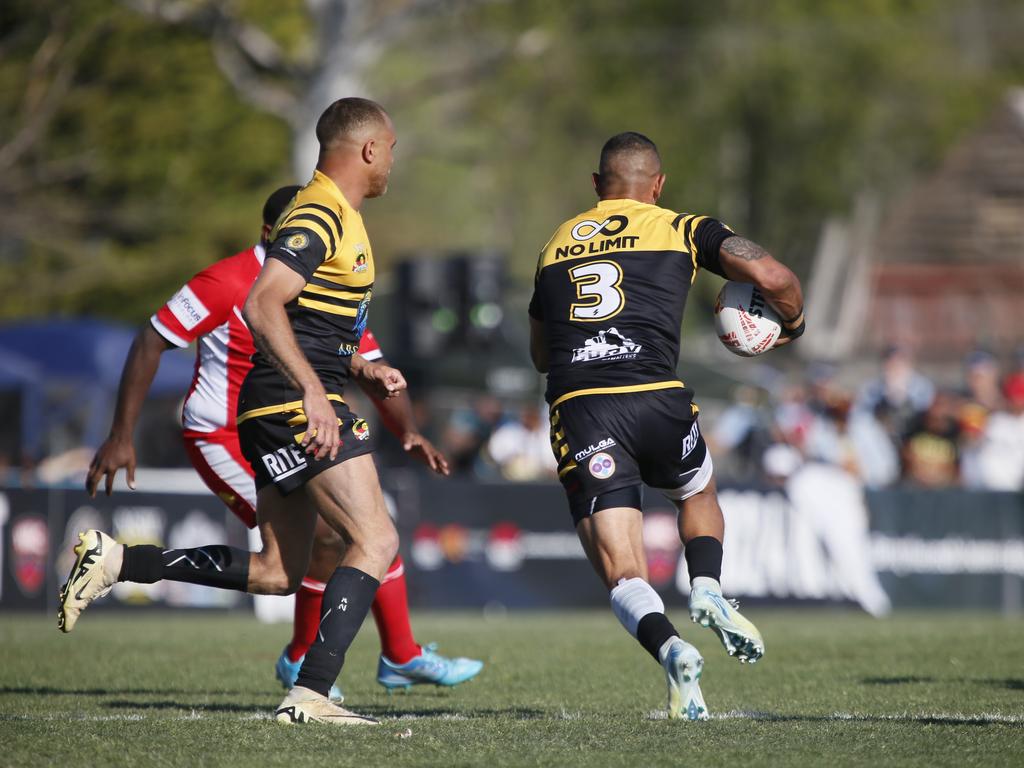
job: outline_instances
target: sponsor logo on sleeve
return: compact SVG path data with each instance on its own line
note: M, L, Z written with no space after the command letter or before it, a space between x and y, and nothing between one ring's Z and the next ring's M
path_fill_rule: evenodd
M185 285L171 298L167 306L185 330L192 330L211 314L209 310L187 284Z
M286 241L286 245L294 251L302 250L308 246L309 242L308 236L302 232L291 235Z

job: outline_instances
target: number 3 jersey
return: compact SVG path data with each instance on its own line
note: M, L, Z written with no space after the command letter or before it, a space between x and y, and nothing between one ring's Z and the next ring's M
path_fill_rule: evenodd
M720 245L733 232L720 222L705 216L684 214L628 199L610 199L562 224L540 254L529 314L544 324L549 368L546 400L554 406L579 395L644 391L681 386L676 376L682 316L688 291L700 266L724 277L719 260Z

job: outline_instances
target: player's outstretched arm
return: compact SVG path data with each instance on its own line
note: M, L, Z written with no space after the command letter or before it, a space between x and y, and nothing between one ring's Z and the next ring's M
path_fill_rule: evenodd
M255 344L291 385L303 393L303 409L307 420L306 433L302 446L317 459L329 456L333 460L336 456L340 443L337 417L322 384L297 343L285 310L285 305L299 295L306 282L301 275L278 260L268 258L249 294L243 309L243 316L252 334Z
M110 496L118 469L125 468L128 486L133 489L136 460L133 442L133 434L142 406L159 366L161 354L174 346L160 335L149 323L136 334L123 368L119 386L114 418L110 433L93 458L86 479L86 490L93 498L101 479L105 478L105 493Z
M775 259L758 244L739 236L730 236L722 242L719 255L722 268L728 278L735 281L755 284L768 302L781 315L786 333L775 346L781 346L793 340L803 333L804 326L803 297L800 282L790 269Z
M446 457L420 432L414 416L411 401L406 390L401 391L397 395L383 399L377 396L374 386L363 378L355 379L372 400L388 430L400 440L405 451L427 465L430 469L438 474L445 476L450 475L450 468Z

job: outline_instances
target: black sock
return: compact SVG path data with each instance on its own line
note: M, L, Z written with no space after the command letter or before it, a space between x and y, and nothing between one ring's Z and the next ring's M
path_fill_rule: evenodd
M247 588L250 552L222 545L214 545L191 549L163 550L159 547L151 545L125 546L119 580L140 583L152 583L162 580L184 582L245 592Z
M664 613L649 613L642 618L637 626L636 636L641 645L652 655L657 662L661 663L658 653L660 649L667 640L678 635L677 631Z
M723 556L723 549L722 542L711 536L696 537L685 544L685 555L690 581L699 576L710 577L720 582Z
M296 685L305 687L327 696L343 666L345 654L368 613L380 583L376 579L357 569L349 567L339 567L331 577L325 588L317 637L307 653L297 678Z

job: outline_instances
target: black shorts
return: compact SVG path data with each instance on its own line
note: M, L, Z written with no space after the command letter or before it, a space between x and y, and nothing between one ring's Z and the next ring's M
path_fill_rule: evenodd
M713 465L698 424L696 407L692 402L692 391L683 387L635 393L583 395L568 400L551 410L551 437L560 478L567 495L574 524L600 510L620 506L642 509L642 484L650 485L674 500L683 500L704 489L711 479Z
M372 451L368 422L351 412L345 402L331 399L331 403L338 418L341 443L335 460L325 457L318 460L306 453L300 444L306 432L306 419L300 403L290 410L247 418L243 413L238 428L241 450L254 472L257 492L272 482L284 496L300 487L311 478L331 467Z

